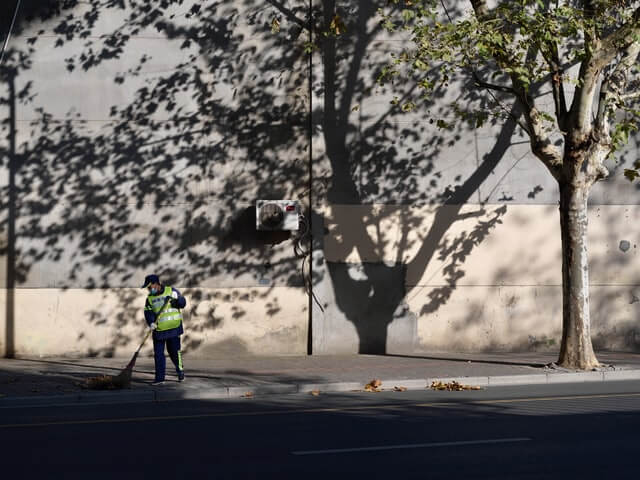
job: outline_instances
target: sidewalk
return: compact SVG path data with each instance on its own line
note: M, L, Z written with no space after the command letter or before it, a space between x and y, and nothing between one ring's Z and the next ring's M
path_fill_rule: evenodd
M184 399L238 398L269 394L352 391L362 390L367 383L374 379L382 380L381 390L399 387L410 389L427 389L433 381L457 381L462 384L484 387L511 385L640 379L640 353L598 352L598 360L607 367L591 372L579 372L547 367L558 358L556 353L531 353L425 354L421 356L380 355L237 357L204 359L185 356L186 381L178 384L169 360L167 382L161 386L150 386L153 376L153 358L138 358L130 389L110 391L87 390L81 387L87 378L102 375L118 375L130 358L90 358L76 359L63 357L0 359L0 407L85 403L164 401Z

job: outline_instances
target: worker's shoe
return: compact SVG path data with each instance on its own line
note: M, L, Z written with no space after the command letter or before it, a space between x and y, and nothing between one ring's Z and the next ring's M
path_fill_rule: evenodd
M164 384L164 381L162 380L158 381L155 381L150 384L153 386L159 386Z
M179 382L183 382L185 378L184 372L178 372L178 380Z

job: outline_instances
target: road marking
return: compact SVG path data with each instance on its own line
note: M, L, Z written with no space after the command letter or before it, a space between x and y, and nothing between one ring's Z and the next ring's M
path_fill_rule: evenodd
M360 452L378 451L404 449L427 448L454 446L481 445L518 442L530 441L532 438L522 437L517 438L491 439L482 440L443 442L415 444L395 445L368 447L362 447L338 449L313 450L305 451L296 451L290 452L294 455L313 455Z
M223 412L199 414L143 417L131 417L107 419L73 420L49 422L14 424L6 424L0 425L0 429L7 428L35 427L69 425L139 422L169 420L183 420L220 417L261 416L274 415L287 415L319 413L335 413L371 410L375 409L382 410L404 409L414 407L431 407L472 406L476 405L561 400L583 400L603 398L640 397L640 393L621 393L619 394L602 394L571 396L543 397L535 397L512 399L478 400L455 402L410 403L389 405L384 404L364 405L349 407L334 407L279 410ZM75 406L82 406L80 403ZM90 403L84 406L91 406Z
M481 404L490 403L511 403L533 401L542 401L565 400L597 399L602 398L632 397L640 397L640 393L621 393L619 394L593 394L589 395L567 396L536 397L513 399L480 400L470 402L473 403Z

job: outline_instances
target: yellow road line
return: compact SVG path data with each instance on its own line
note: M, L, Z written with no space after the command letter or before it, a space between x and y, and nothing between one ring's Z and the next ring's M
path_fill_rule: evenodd
M479 400L473 400L465 402L438 402L392 405L371 405L348 407L318 408L283 410L276 410L237 412L222 412L203 414L138 417L131 417L107 419L75 420L51 422L12 424L0 425L0 429L6 428L35 427L69 425L96 424L140 422L167 420L185 420L203 418L246 416L286 415L312 413L336 413L350 411L381 409L389 410L396 409L403 409L413 407L436 407L469 406L484 404L516 403L560 400L580 400L604 398L635 397L640 397L640 393L622 393L618 394L602 394L571 396L534 397L511 399Z

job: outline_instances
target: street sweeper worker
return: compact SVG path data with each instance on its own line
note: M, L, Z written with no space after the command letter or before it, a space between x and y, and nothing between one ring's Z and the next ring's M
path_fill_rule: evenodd
M184 372L181 352L180 337L183 333L182 310L186 305L186 300L177 289L162 285L157 274L146 275L142 288L147 288L149 293L146 299L144 310L145 319L149 327L153 332L155 371L155 377L153 385L161 385L165 379L166 362L164 353L165 347L176 369L178 381L182 382L184 378Z

